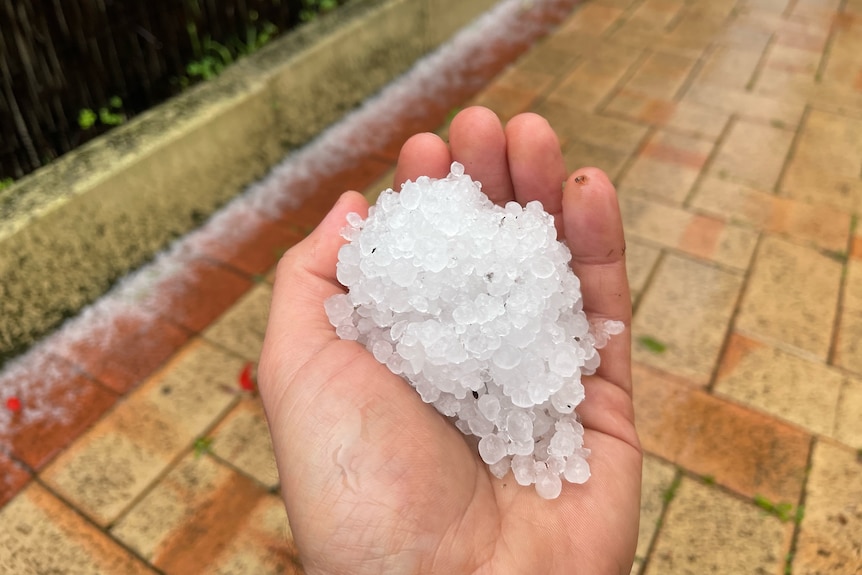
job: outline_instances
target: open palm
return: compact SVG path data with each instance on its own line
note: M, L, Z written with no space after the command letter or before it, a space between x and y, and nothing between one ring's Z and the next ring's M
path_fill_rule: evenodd
M558 500L542 500L532 487L520 487L510 474L500 480L490 474L471 441L356 342L338 339L324 312L323 300L345 290L335 279L338 248L345 242L338 235L348 212L368 213L363 196L348 191L311 235L286 254L279 265L259 373L260 388L270 426L284 500L306 573L372 574L431 573L451 574L570 573L593 575L629 573L636 545L640 487L641 453L633 422L630 368L630 299L625 271L623 233L614 188L600 170L589 168L573 173L561 191L566 172L556 135L544 119L530 113L515 117L503 129L495 115L484 108L468 108L452 121L449 146L432 133L414 136L402 147L395 183L422 176L444 177L452 161L459 161L495 202L540 200L555 217L559 236L566 239L573 253L572 268L580 278L588 317L622 320L628 328L602 351L602 365L596 375L584 378L586 398L578 410L585 428L585 446L591 449L592 478L583 485L565 484Z

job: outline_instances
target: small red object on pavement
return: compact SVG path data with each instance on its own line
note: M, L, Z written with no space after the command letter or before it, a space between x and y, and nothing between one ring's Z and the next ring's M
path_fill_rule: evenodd
M21 409L21 402L19 398L12 396L14 397L9 397L6 401L6 406L10 411L15 412L19 412Z
M246 391L254 391L256 388L256 383L252 374L254 366L253 362L247 362L240 373L239 380L239 384L242 389Z

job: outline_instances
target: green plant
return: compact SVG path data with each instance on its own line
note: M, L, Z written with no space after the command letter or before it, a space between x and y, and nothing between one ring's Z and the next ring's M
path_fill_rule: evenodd
M0 190L2 190L14 184L14 179L10 178L0 178Z
M664 343L650 336L642 336L637 339L638 343L650 351L657 354L661 354L667 350L667 345Z
M79 111L78 120L79 127L84 130L88 130L98 122L105 126L116 126L121 124L126 120L126 116L122 111L123 104L122 99L118 96L114 96L109 99L108 106L103 106L96 112L89 108L86 108Z
M303 8L300 12L300 20L304 22L313 20L318 14L330 12L338 6L337 0L303 0Z
M681 473L677 472L673 480L669 486L665 489L662 495L663 501L667 504L671 502L675 497L677 491L681 483L682 479Z
M793 520L797 523L801 521L804 512L801 506L794 511L793 503L784 502L774 503L764 496L757 494L754 497L754 503L766 512L777 517L783 522Z
M197 458L211 451L213 439L208 437L201 437L196 439L194 443L194 453Z

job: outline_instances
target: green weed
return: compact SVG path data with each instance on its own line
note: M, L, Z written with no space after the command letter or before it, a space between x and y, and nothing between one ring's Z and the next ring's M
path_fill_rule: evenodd
M211 452L213 439L209 437L201 437L196 439L193 446L194 450L195 457L199 457L210 452Z
M785 522L793 520L797 522L801 520L803 512L801 507L794 512L794 508L792 503L784 502L774 503L764 496L757 494L754 497L754 503L764 511L779 518L783 522Z
M664 343L650 336L642 336L637 339L638 343L644 347L648 350L653 353L659 354L664 353L667 349L667 345Z

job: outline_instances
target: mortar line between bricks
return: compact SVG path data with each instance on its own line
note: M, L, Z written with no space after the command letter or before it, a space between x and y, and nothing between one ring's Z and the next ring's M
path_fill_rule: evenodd
M671 19L665 26L663 30L664 34L672 33L677 27L684 17L688 11L689 5L688 3L683 3Z
M735 112L729 115L728 119L718 136L715 140L712 149L701 167L700 171L691 186L681 204L684 209L688 210L691 206L697 191L703 180L708 174L711 168L719 154L730 132L734 126L739 120Z
M670 483L662 494L662 507L653 536L647 549L646 555L643 560L639 574L642 575L646 573L658 542L660 536L667 523L667 516L669 512L669 508L676 496L676 493L682 480L683 472L683 468L676 463L670 462L663 458L650 454L652 456L669 463L674 466L674 476ZM672 496L668 498L667 493L673 488Z
M763 69L765 68L766 62L771 51L775 40L775 33L773 32L766 43L755 67L749 79L744 88L744 91L748 93L752 93L755 85L759 79Z
M838 32L838 28L835 24L833 19L828 36L824 45L814 78L815 84L819 85L822 84L822 78L831 56L832 47L836 36ZM846 12L847 0L840 0L839 4L835 12L836 14L841 14Z
M747 272L747 268L741 268L733 267L721 262L704 258L676 247L663 244L651 239L638 236L634 236L631 238L644 245L658 249L670 255L693 262L711 268L716 269L731 275L739 277L743 277Z
M812 435L809 445L809 451L804 474L802 488L793 521L793 530L790 547L785 558L785 574L791 575L797 549L799 535L801 531L801 525L804 520L805 508L807 501L807 489L813 463L813 456L817 443L818 439L816 435ZM799 510L801 509L803 515L801 519L799 517Z
M273 487L268 486L255 477L244 471L231 462L227 460L210 450L200 455L199 457L208 457L213 460L217 464L227 468L236 473L248 479L253 482L265 492L271 495L280 495L280 483Z
M709 59L718 48L718 42L714 39L702 50L693 67L672 98L672 101L680 102L694 84Z
M624 24L630 20L632 16L647 0L637 0L629 5L611 26L610 25L603 35L609 40Z
M710 395L714 395L715 387L717 383L717 378L722 364L722 360L729 346L730 340L735 330L735 324L741 309L742 303L749 285L752 273L760 257L760 251L764 237L764 232L760 231L757 237L750 261L743 274L742 281L733 309L729 319L719 352L718 357L707 384L704 388Z
M854 232L850 230L847 240L845 250L846 257L842 263L842 270L840 280L838 295L830 340L830 344L827 355L827 365L833 366L835 361L835 356L837 352L839 329L841 322L849 275L849 264L850 260L849 256L852 250L854 242Z
M645 48L638 58L631 64L627 68L620 78L602 99L596 105L593 112L600 115L605 115L605 109L614 98L623 90L625 86L633 77L650 56L655 53L651 50Z
M652 285L658 269L662 264L666 258L667 252L663 248L659 250L659 254L648 275L634 302L632 302L632 323L636 313L640 306L646 292Z
M807 124L811 109L810 104L806 103L798 125L795 131L780 171L773 187L770 193L776 196L781 196L780 192L783 188L785 179L790 166L795 157L804 128Z
M799 0L789 0L788 4L782 14L782 18L786 19L790 18L797 5Z
M103 527L98 524L76 505L61 494L56 491L40 477L34 477L34 482L39 484L39 486L59 501L81 519L106 537L108 541L116 545L138 560L159 575L165 575L161 570L144 558L136 551L112 535L109 530L109 527Z

